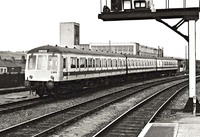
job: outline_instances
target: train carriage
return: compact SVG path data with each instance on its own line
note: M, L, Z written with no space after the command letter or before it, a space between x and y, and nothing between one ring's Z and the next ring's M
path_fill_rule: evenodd
M143 77L150 76L166 74L175 73L177 65L177 60L170 58L165 58L145 57L132 55L120 54L104 52L99 52L95 51L74 49L56 46L51 46L47 45L32 49L27 54L27 59L25 73L25 86L36 92L39 96L57 94L58 92L75 91L82 89L86 87L94 87L98 85L107 85L112 82L116 82L123 81L123 77L128 77L132 79L137 79L137 77Z
M77 88L79 89L89 85L87 79L96 78L107 77L115 75L122 75L126 73L126 66L125 62L126 58L124 55L111 53L91 51L87 50L81 50L47 45L30 50L27 54L27 61L25 73L25 85L33 90L35 90L38 95L42 96L45 94L52 94L56 88L63 87L63 85L67 85L67 88ZM45 91L47 93L42 93ZM92 79L92 83L94 82Z
M176 71L177 73L178 64L178 60L173 58L161 57L163 58L157 58L157 71L161 73L164 73L166 75L175 75Z
M154 57L146 57L142 56L130 55L126 55L128 63L128 72L129 74L134 73L152 72L156 72L156 58Z

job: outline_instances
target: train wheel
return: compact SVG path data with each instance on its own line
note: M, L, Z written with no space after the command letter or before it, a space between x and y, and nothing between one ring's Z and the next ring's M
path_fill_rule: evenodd
M36 94L40 96L38 97L42 97L41 98L45 95L40 91L36 91Z
M40 95L38 96L42 98L44 95L45 94L37 94Z

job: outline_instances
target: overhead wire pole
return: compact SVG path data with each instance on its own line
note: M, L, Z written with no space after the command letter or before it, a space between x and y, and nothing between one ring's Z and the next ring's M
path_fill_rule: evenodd
M193 104L193 115L196 115L196 105L197 101L196 92L196 21L194 20L189 20L189 100L192 100Z

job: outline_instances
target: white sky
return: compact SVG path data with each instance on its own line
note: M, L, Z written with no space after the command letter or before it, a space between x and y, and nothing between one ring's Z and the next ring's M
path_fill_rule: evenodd
M143 45L157 48L159 46L164 48L164 55L167 56L180 57L185 58L185 46L189 44L180 36L162 24L154 20L121 21L117 21L105 22L97 18L100 11L100 0L85 0L87 1L79 0L0 0L0 51L25 51L43 45L50 44L54 45L59 43L59 28L60 22L75 22L80 23L80 43L85 44L92 42L109 42L109 40L115 42L138 42ZM196 26L197 40L196 49L197 59L200 59L200 24L198 20ZM183 0L170 0L170 7L182 7ZM155 8L165 8L165 0L154 0ZM187 7L197 7L199 4L199 0L187 0ZM187 25L186 23L179 29L187 35Z

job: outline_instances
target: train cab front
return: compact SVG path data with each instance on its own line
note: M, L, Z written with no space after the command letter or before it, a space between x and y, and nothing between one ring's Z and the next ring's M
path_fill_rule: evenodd
M55 82L56 84L59 80L60 82L60 69L59 65L61 56L58 54L45 52L43 51L44 52L32 53L28 53L27 55L27 59L25 73L25 86L29 88L30 90L36 92L39 96L50 95L48 94L53 94L55 86Z

